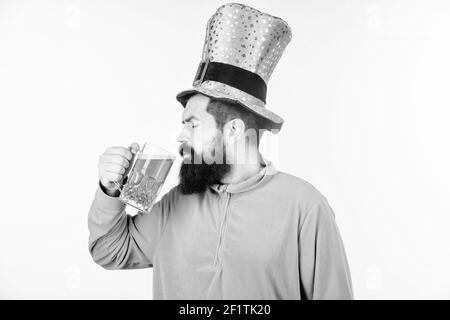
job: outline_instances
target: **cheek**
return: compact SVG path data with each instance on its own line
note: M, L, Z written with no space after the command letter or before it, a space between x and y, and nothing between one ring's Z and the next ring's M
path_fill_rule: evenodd
M209 127L205 129L205 126L201 126L198 130L194 130L191 137L192 145L194 149L197 154L203 154L203 156L207 158L211 158L214 154L214 149L220 148L222 144L222 137L220 132L214 127Z
M206 159L207 157L209 160L214 153L215 144L214 146L214 140L208 139L204 139L206 140L203 140L201 148L203 153L203 155Z
M202 134L200 130L192 129L191 128L190 135L190 144L195 151L198 152L202 149L202 148L203 142L202 144L203 139Z
M199 131L197 134L197 132L192 135L192 141L191 139L192 146L194 150L197 154L208 153L210 149L211 139L207 136L203 134Z
M213 157L217 156L216 155L216 154L219 155L224 152L224 147L223 142L221 138L222 137L217 135L212 139L210 141L208 147L208 156Z

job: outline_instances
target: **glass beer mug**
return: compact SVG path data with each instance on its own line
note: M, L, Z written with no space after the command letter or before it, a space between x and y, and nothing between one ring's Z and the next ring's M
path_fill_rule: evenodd
M156 199L175 160L175 156L171 153L161 148L145 143L135 156L131 169L128 174L126 183L122 187L118 185L120 192L119 199L126 204L146 213L150 213Z

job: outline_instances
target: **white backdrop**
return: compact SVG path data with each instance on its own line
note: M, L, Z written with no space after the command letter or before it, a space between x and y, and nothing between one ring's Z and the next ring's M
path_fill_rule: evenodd
M292 26L293 38L269 81L268 107L285 118L284 127L278 135L266 135L263 140L263 152L279 169L309 181L325 195L334 209L347 252L357 299L387 299L450 298L450 236L447 230L450 224L449 77L450 57L450 4L445 1L292 0L288 1L244 1L249 5L285 19ZM224 1L75 1L0 1L0 87L2 168L0 242L0 298L85 298L152 298L152 269L119 271L107 271L96 265L88 253L87 214L97 186L97 163L99 155L108 147L147 140L173 151L177 148L176 136L181 128L181 107L175 99L176 93L190 86L200 58L207 20ZM163 193L177 182L179 159L168 177Z

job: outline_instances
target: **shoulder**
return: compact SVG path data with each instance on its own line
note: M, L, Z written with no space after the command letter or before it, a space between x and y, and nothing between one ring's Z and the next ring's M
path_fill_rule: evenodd
M305 217L312 212L312 215L320 214L320 212L329 213L334 217L334 213L331 208L325 195L320 191L310 182L304 179L282 171L279 171L273 176L271 186L272 184L271 190L280 200L287 204L297 212L300 216L300 220L304 220Z
M311 205L325 198L323 194L311 183L304 179L282 171L278 171L273 178L273 183L279 191L296 200L310 203Z

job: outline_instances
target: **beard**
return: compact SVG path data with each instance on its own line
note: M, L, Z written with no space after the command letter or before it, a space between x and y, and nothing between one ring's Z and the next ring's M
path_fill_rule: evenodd
M195 150L191 149L191 163L183 162L180 168L179 175L179 185L181 193L185 195L202 193L206 191L209 186L215 184L220 184L222 180L231 169L231 165L226 162L226 155L225 146L223 146L223 159L222 163L215 163L207 164L202 154L201 163L195 163L194 158ZM213 149L213 157L215 152Z

